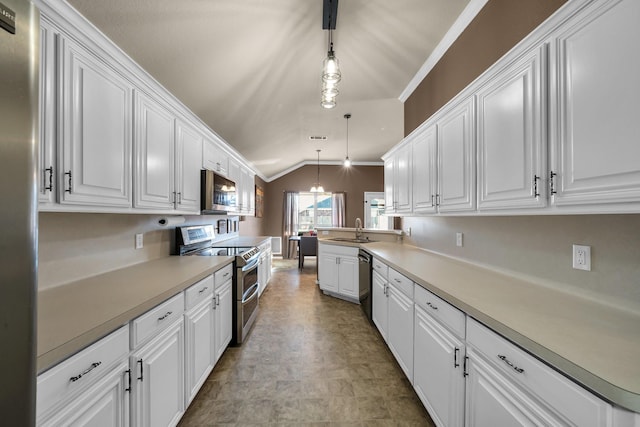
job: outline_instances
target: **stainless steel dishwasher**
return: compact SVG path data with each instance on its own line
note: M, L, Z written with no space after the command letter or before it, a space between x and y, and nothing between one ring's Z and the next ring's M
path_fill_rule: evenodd
M362 309L371 323L372 320L372 302L371 281L372 259L371 255L360 248L358 255L359 269L359 298Z

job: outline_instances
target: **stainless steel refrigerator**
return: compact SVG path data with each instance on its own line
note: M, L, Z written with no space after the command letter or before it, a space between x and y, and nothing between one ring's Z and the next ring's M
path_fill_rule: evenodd
M10 426L30 426L35 424L35 388L37 255L37 235L38 227L36 189L36 164L38 133L38 99L39 13L29 0L0 0L0 228L0 424Z

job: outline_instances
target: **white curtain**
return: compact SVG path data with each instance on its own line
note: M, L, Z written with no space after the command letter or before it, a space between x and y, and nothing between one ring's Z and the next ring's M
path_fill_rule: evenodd
M291 258L295 256L295 253L291 255L290 250L289 237L290 237L296 234L298 227L298 192L288 191L284 191L283 212L283 241L284 245L283 252L283 258Z
M332 223L333 227L344 227L345 223L346 196L346 192L339 192L335 193L332 193Z

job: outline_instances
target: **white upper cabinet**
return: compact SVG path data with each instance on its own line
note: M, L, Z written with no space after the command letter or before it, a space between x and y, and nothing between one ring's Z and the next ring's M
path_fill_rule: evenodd
M640 134L640 104L637 99L640 92L640 51L637 44L640 39L640 3L636 0L610 0L595 2L571 18L552 38L551 53L551 151L553 182L553 203L559 206L610 203L640 202L640 144L637 139Z
M62 170L57 174L60 181L60 203L116 207L131 207L132 111L132 85L94 55L70 39L61 37L60 78L62 86Z
M226 177L229 177L229 155L216 143L207 139L203 146L203 161L202 165L204 169L211 170Z
M546 206L545 180L546 176L546 133L544 122L546 112L545 103L545 73L546 67L545 50L543 46L527 53L506 68L501 70L477 92L477 139L478 161L478 210L484 210L510 208L533 208Z
M475 209L475 186L476 178L473 113L473 98L469 98L445 112L436 122L438 138L438 192L436 196L436 203L440 212L470 211Z
M174 156L175 134L175 116L165 107L140 92L136 92L135 101L136 105L135 136L135 159L136 164L135 195L134 208L145 208L168 209L173 208L174 186Z
M202 147L203 141L202 137L198 132L182 121L178 121L177 126L177 136L175 154L176 158L175 165L175 186L176 190L175 201L175 209L186 212L199 213L200 209L200 175L202 160Z
M385 160L384 174L385 186L385 213L411 213L412 205L411 199L412 195L411 178L411 146L405 145L392 154L389 158Z
M412 159L413 165L412 170L413 196L412 194L413 210L414 213L434 213L436 210L435 198L437 191L437 139L436 126L432 125L424 131L419 133L412 141Z
M55 56L56 52L56 35L53 28L47 20L42 19L40 29L40 68L39 101L40 132L39 145L38 176L38 199L40 204L55 203L58 182L55 178L57 173L56 156L56 99L56 77L57 73Z

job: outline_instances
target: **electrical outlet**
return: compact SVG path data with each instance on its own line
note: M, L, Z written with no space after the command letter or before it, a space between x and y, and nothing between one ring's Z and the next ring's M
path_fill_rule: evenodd
M411 231L412 231L411 227L409 227L405 230L405 234L408 236L411 236Z
M573 245L573 268L576 269L588 271L591 271L591 247L582 245Z
M143 234L141 233L139 233L135 235L135 247L136 249L140 249L143 248Z
M456 246L461 247L463 246L463 233L461 232L457 232L456 235Z
M323 230L322 233L322 235L329 235L329 231L325 230Z

